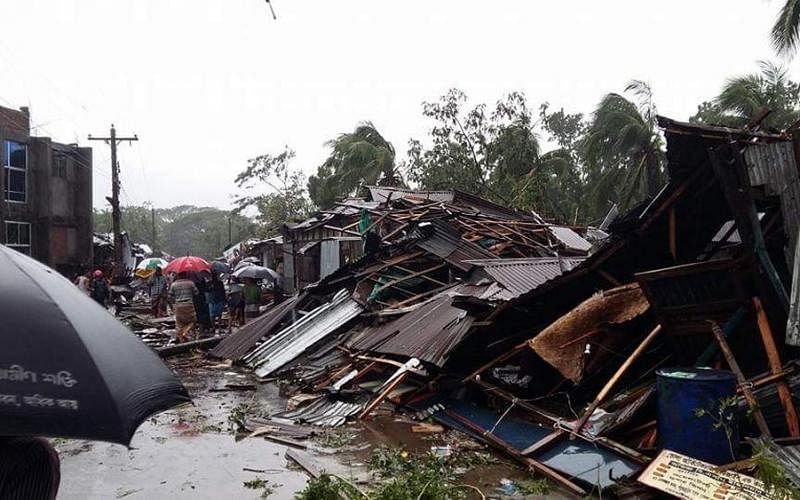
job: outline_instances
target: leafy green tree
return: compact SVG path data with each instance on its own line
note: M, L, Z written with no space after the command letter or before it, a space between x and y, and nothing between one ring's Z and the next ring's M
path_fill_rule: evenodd
M768 110L771 111L761 123L761 127L769 130L778 131L784 130L800 118L800 85L789 79L786 68L770 61L759 61L760 72L743 75L728 79L717 97L711 101L702 103L698 108L698 112L689 120L693 122L734 127L744 127L761 116Z
M310 212L312 207L308 199L304 185L305 179L301 171L290 168L290 162L295 156L295 152L287 147L277 155L265 154L249 160L247 168L239 174L235 180L236 185L248 193L235 199L238 213L253 207L257 212L257 220L268 232L272 232L283 223L305 218ZM268 188L267 192L262 191L264 186Z
M540 209L545 213L559 220L575 223L586 220L593 212L585 195L585 187L583 161L581 154L581 141L587 128L587 123L582 113L568 114L562 109L550 113L548 102L540 106L540 122L550 141L557 144L558 148L541 155L537 164L543 179L540 196L541 200Z
M792 56L795 54L800 36L800 0L787 0L779 13L771 32L771 42L777 53L784 56Z
M581 148L586 164L586 181L589 187L590 203L594 210L594 216L599 216L614 203L618 203L623 209L656 193L665 181L663 141L657 127L657 113L650 88L645 82L633 80L626 87L625 91L634 101L622 94L610 93L604 96L594 113L583 138Z
M353 132L342 134L325 144L331 148L331 154L318 169L317 174L308 179L308 192L313 202L320 207L328 207L339 198L357 194L358 189L364 185L373 185L377 184L395 186L403 183L395 165L395 150L392 144L384 138L371 122L367 121L358 124Z
M190 254L210 258L218 257L229 244L229 236L234 243L256 234L257 226L252 220L241 215L211 207L198 207L190 205L183 205L170 208L155 208L156 245L152 240L152 224L151 207L147 205L121 207L122 215L122 230L127 232L134 243L145 243L166 253L175 256ZM106 233L111 232L111 219L110 210L95 210L94 219L95 231Z
M427 143L412 139L409 144L407 169L410 179L425 189L457 189L483 196L508 204L515 199L525 205L534 200L521 200L520 195L526 193L535 182L528 176L533 170L539 155L539 145L532 118L523 94L514 92L497 102L494 109L489 113L485 104L480 104L469 110L465 109L467 98L463 91L452 89L437 101L423 103L423 115L434 121Z

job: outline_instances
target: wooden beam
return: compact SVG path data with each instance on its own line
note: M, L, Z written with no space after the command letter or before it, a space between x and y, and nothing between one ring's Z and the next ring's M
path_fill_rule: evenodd
M471 430L491 445L503 451L522 464L550 479L566 488L570 492L582 498L587 492L571 480L543 464L535 460L522 455L508 443L452 410L445 410L448 416Z
M402 382L410 372L409 371L405 371L400 374L372 400L364 410L360 413L358 418L362 419L369 415L379 403L383 401L394 388Z
M746 379L737 362L729 345L726 340L723 332L717 323L712 321L711 324L712 331L729 366L736 376L737 380L745 398L753 413L756 424L762 435L771 438L771 434L764 417Z
M556 430L529 446L520 452L523 456L532 455L545 449L555 444L559 440L565 436L564 430Z
M789 304L788 294L767 251L759 217L750 190L750 185L746 166L737 145L733 143L708 150L708 155L734 218L743 245L748 255L753 256L767 277L768 281L785 312L788 312ZM723 158L727 153L731 158Z
M774 374L782 372L783 370L779 354L764 310L759 297L753 297L752 299L756 314L758 326L770 366L770 371ZM796 437L800 436L800 427L795 407L792 398L791 390L787 382L780 378L776 383L777 392L784 410L787 427L791 436Z
M661 325L657 325L645 338L634 351L617 370L611 378L601 390L593 401L589 406L575 427L575 433L579 434L593 413L606 398L616 384L622 377L630 367L641 355L662 329Z

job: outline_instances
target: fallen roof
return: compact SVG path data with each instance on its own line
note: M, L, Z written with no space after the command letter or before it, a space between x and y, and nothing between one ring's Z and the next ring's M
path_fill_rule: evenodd
M347 290L343 289L335 295L333 299L309 312L296 322L274 335L243 359L248 366L255 369L256 375L263 378L269 375L294 359L314 344L323 339L360 314L363 310L362 306L353 300Z
M495 258L494 254L474 243L462 239L460 234L453 229L447 222L436 220L420 224L420 230L424 234L425 230L422 224L430 224L433 229L433 233L416 243L417 246L443 259L463 271L469 271L474 266L468 262L475 259L490 259Z
M372 328L368 328L352 337L347 344L351 349L416 358L442 367L449 353L463 338L469 330L474 320L465 310L452 306L452 297L445 292L427 302L410 312L397 319Z
M584 261L584 258L572 257L543 257L539 258L524 258L473 260L467 262L480 268L500 286L478 291L481 295L477 298L485 300L512 300L571 270Z
M262 315L246 324L238 330L224 338L209 354L216 357L234 360L239 360L249 352L261 338L270 333L294 307L299 297L293 297L275 306Z

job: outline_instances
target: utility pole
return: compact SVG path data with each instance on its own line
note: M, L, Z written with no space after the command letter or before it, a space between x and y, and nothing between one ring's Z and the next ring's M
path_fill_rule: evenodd
M155 222L155 211L154 206L151 205L151 241L153 254L155 254L157 249L156 227Z
M112 123L110 131L109 137L96 137L88 136L89 141L95 140L102 141L110 145L111 151L112 177L112 195L110 201L112 208L112 226L114 246L114 257L113 284L120 284L124 277L124 272L122 260L121 217L119 202L120 181L119 180L119 166L116 155L117 151L117 145L123 141L139 141L135 133L133 137L117 137L114 125Z

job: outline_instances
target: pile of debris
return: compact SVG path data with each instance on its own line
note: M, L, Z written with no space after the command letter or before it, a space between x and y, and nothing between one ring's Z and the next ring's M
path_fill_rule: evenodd
M666 135L669 183L651 200L594 228L564 226L457 191L418 191L372 186L370 200L349 199L303 223L286 225L280 237L256 243L249 249L268 265L283 262L287 281L301 291L223 340L210 354L250 367L261 380L279 380L305 403L282 416L305 425L337 426L351 419L366 418L385 401L416 418L428 418L478 438L579 496L612 487L633 492L647 485L677 496L713 497L699 484L727 484L731 498L742 492L729 485L751 470L764 453L795 468L800 432L794 398L800 375L794 362L800 342L800 247L798 243L800 190L795 143L788 136L680 123L661 117L659 122ZM766 497L769 486L747 477L748 495ZM676 492L671 483L698 489ZM710 464L735 464L718 472Z

